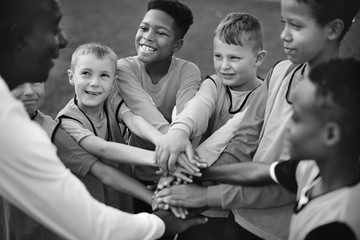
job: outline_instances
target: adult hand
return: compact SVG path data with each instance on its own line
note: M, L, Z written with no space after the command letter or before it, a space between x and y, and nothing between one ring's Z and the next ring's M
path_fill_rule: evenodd
M165 231L164 236L172 236L176 234L184 231L193 226L203 224L207 222L207 218L205 217L197 217L185 219L177 218L172 212L163 210L160 210L155 212L152 214L156 215L164 221L165 225Z
M168 205L177 206L188 208L192 208L205 207L207 206L207 188L200 186L196 184L188 184L184 185L176 185L163 189L157 193L155 197L157 204L163 203Z
M186 153L187 157L192 164L195 164L195 161L193 159L194 155L192 145L186 132L182 130L178 130L174 129L176 130L171 130L166 134L158 140L155 151L155 158L159 165L164 171L168 172L172 172L175 170L175 166L177 162L179 154L182 152Z

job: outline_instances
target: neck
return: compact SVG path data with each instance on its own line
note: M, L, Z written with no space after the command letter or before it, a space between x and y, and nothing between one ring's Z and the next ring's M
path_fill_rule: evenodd
M336 42L332 42L334 43L328 45L320 54L312 59L313 60L308 61L309 69L307 69L308 71L315 66L321 63L326 62L332 59L337 58L339 57L340 49L340 43Z
M356 183L357 180L360 179L360 164L358 160L358 156L354 157L354 156L339 155L328 159L323 163L318 163L321 179L322 179L321 183L320 192L324 193L343 187Z
M157 84L168 72L172 61L172 57L171 57L165 61L158 62L152 63L146 63L145 66L146 72L149 76L153 84Z

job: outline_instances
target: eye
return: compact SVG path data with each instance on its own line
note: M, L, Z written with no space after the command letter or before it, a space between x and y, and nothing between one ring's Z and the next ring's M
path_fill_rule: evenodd
M143 25L140 25L139 28L139 30L146 32L148 29L149 28Z
M235 56L231 56L231 58L230 56L231 60L236 61L240 60L242 58Z
M168 36L167 33L160 31L158 31L157 34L163 36Z
M112 77L108 74L104 74L106 73L102 74L101 73L101 77L105 78L109 78Z
M219 54L214 54L214 58L218 60L221 60L222 58L223 57Z
M91 75L90 72L86 71L84 71L79 74L82 76L89 77Z

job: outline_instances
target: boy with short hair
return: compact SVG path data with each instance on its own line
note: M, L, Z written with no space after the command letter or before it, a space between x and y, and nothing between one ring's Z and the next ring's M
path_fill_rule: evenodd
M89 153L98 157L102 160L94 163L91 170L95 177L89 175L82 179L89 190L98 200L119 208L122 202L126 203L122 210L132 211L131 198L126 198L101 184L111 182L110 186L117 190L139 198L151 205L151 192L131 177L130 165L119 163L145 164L156 167L153 157L153 152L125 145L122 136L119 123L123 123L135 133L154 142L161 134L142 118L132 113L115 90L113 90L113 84L115 77L117 56L110 48L98 43L90 43L79 46L73 53L70 70L68 70L70 84L74 85L76 96L59 112L58 117L61 121L61 127L72 137ZM111 179L116 179L116 184Z
M182 111L185 105L196 93L200 85L201 81L200 70L194 63L172 56L182 48L184 41L184 37L193 21L193 15L190 9L184 4L176 0L150 0L147 4L147 11L140 25L135 37L135 44L137 55L121 59L117 63L118 77L116 83L116 87L121 96L132 111L136 114L142 117L162 133L166 133L172 120L171 117L175 106L178 114ZM135 166L135 177L146 185L153 185L155 181L160 177L154 173L156 169L142 166ZM153 150L155 145L143 139L133 131L129 143L133 146ZM149 207L136 202L136 212L147 211L152 211Z
M269 164L251 162L245 163L236 163L205 170L203 178L232 183L253 186L278 183L297 195L297 200L291 222L289 239L324 239L331 236L331 239L360 239L360 214L358 206L360 199L360 181L359 144L360 124L359 98L360 85L358 78L360 71L360 62L353 59L335 59L328 62L320 64L311 69L308 77L301 82L294 93L293 106L294 111L287 129L287 139L291 161L279 161ZM227 173L223 174L222 168L227 169Z
M213 41L213 57L214 67L216 74L207 77L202 83L199 90L194 97L189 101L184 109L174 120L168 133L158 141L157 150L160 151L163 146L175 146L179 142L191 145L190 139L202 138L200 142L206 139L225 124L230 119L236 114L239 125L242 117L246 110L253 100L252 95L253 91L261 85L262 80L257 77L257 68L264 62L266 51L262 49L263 43L263 34L260 22L256 17L246 13L239 13L235 12L227 15L219 24L215 31ZM228 215L228 211L218 209L214 209L203 214L209 217L208 226L195 227L179 235L178 239L198 239L198 236L208 239L218 239L222 237L222 228L224 221ZM198 153L200 158L204 158L209 166L216 160L233 136L232 132L228 132L214 138L210 142L206 141L206 146L200 144Z
M284 147L285 130L293 111L291 103L294 87L307 73L310 69L322 62L338 57L341 40L351 25L353 19L359 8L359 0L348 0L344 2L333 0L326 1L312 0L308 1L296 0L281 0L282 20L285 24L281 37L284 43L285 52L291 61L283 61L277 64L269 73L264 82L254 93L257 102L249 106L235 137L229 144L218 161L233 162L239 162L249 161L271 163L278 160L289 160L288 148ZM217 206L227 209L232 209L233 217L228 219L232 230L225 233L225 239L283 239L288 237L288 226L291 215L291 207L295 196L286 190L277 186L265 186L261 188L248 188L240 186L225 185L210 186L206 188L193 186L176 186L171 189L164 189L162 195L174 194L166 199L191 199L186 203L178 201L178 205L186 207ZM163 164L173 165L174 161L170 164L163 160ZM178 191L182 194L175 195Z
M113 167L102 162L95 156L86 151L69 135L60 126L60 122L54 120L49 116L41 112L39 108L43 103L45 96L44 82L36 83L25 83L13 89L12 94L15 98L23 102L25 108L30 118L41 126L46 132L51 140L57 148L57 154L66 167L82 180L90 178L94 180L92 184L98 186L97 191L91 191L97 188L90 185L90 190L94 197L103 202L105 201L103 192L108 187L120 191L118 195L125 199L128 197L120 192L124 192L140 199L151 205L152 192L148 190L142 185ZM5 206L7 212L5 219L9 227L9 232L10 236L20 239L34 238L35 239L58 239L59 237L42 226L15 207L6 203ZM105 202L109 205L123 210L132 211L132 206L131 201L126 202L122 201ZM132 184L133 192L125 192L123 186L125 184Z

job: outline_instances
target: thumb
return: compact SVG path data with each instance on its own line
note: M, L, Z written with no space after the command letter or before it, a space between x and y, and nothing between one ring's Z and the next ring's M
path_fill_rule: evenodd
M187 222L183 225L184 227L185 228L181 230L184 231L191 227L198 225L204 224L207 223L208 219L209 218L203 217L199 218L193 218L185 220L183 220Z
M194 158L194 152L191 144L189 144L186 146L185 153L186 151L186 155L189 161L193 164L195 164L195 162L193 158Z

